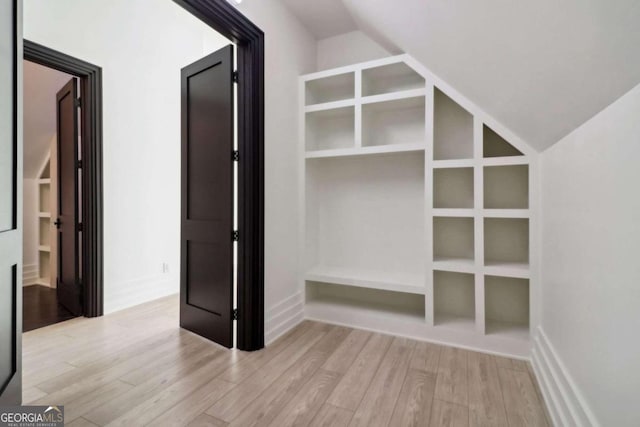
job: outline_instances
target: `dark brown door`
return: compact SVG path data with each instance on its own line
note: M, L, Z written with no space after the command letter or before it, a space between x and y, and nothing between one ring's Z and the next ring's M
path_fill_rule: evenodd
M73 78L57 93L57 113L58 207L58 217L55 223L58 230L58 266L57 289L58 302L75 315L82 315L82 295L79 266L79 231L78 186L78 112L77 79Z
M180 326L227 347L233 347L232 321L233 287L233 138L233 46L228 46L182 69L181 76L182 109L181 234L181 293Z
M20 271L22 267L21 262L22 231L18 226L18 216L17 201L21 199L19 192L21 188L17 183L19 165L22 161L16 154L21 151L22 140L17 138L17 95L18 81L16 48L21 39L15 25L20 28L18 20L18 3L14 1L0 1L0 227L0 406L20 404L22 399L21 378L21 327L22 307L21 300L22 284Z

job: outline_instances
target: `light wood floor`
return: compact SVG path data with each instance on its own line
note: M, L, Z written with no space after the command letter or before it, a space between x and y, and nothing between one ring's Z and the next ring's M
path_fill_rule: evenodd
M66 420L69 426L221 426L476 426L549 426L535 378L526 362L358 330L305 321L264 350L251 353L229 351L178 328L178 298L170 297L97 319L75 319L24 334L24 403L65 405Z

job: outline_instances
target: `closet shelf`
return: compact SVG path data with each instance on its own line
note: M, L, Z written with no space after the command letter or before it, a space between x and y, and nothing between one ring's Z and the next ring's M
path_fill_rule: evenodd
M425 145L421 143L413 143L409 144L394 144L375 146L361 147L345 148L325 150L306 151L306 159L315 158L348 157L355 156L385 154L424 151L425 149Z
M38 183L42 185L49 184L51 183L51 179L49 178L38 179Z
M455 159L451 160L433 160L433 169L444 168L455 168L472 167L475 165L475 161L472 159Z
M530 277L530 269L528 264L524 263L517 263L493 262L487 261L489 262L485 262L484 273L488 275L497 276L520 278L526 279Z
M366 96L361 98L361 103L364 105L382 103L390 101L403 100L409 100L408 103L411 104L415 104L415 101L409 101L415 98L424 98L426 95L426 89L422 88L420 89L415 89L395 92L376 95Z
M474 209L454 208L434 208L432 211L434 217L474 217Z
M528 165L529 161L526 157L522 156L523 157L513 156L507 156L503 157L483 158L481 161L483 166L496 166L517 165Z
M487 218L530 218L531 214L529 209L483 209L482 212L483 216Z
M423 295L425 294L425 279L417 275L412 275L403 273L371 271L367 271L335 267L317 266L309 270L305 275L305 280L310 281L327 283L364 288L374 289Z
M439 328L444 328L468 331L471 332L475 332L476 330L475 317L464 316L446 313L436 313L436 319L433 325Z
M51 213L49 212L39 212L38 216L41 218L49 218L51 217Z
M472 259L463 258L441 257L436 257L433 262L433 269L440 271L458 272L465 273L475 273L475 261Z
M348 100L343 100L311 105L305 107L305 112L309 113L321 111L325 111L347 107L352 107L356 104L354 99L346 99Z
M528 342L530 338L529 326L525 324L500 321L490 319L486 319L485 330L486 335L498 336L509 339Z
M40 245L38 248L39 251L42 252L50 252L51 250L50 246Z

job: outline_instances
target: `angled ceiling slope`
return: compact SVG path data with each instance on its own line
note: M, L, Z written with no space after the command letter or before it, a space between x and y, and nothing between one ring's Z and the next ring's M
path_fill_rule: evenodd
M520 2L462 0L458 1L442 0L283 0L302 21L320 38L352 30L346 23L343 28L336 23L352 21L362 31L391 51L409 53L433 72L523 139L538 151L546 149L609 105L640 82L640 56L637 51L640 41L640 3L636 0L595 0L587 2L583 0ZM343 18L330 19L336 14L344 14Z

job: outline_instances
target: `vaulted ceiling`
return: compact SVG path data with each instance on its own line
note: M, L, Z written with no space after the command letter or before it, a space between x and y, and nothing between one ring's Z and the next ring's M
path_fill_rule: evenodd
M540 0L533 2L458 0L282 0L319 39L358 28L391 51L409 53L471 100L538 150L546 149L628 91L640 82L640 3L636 0L562 0ZM341 25L336 25L335 13L344 14Z

